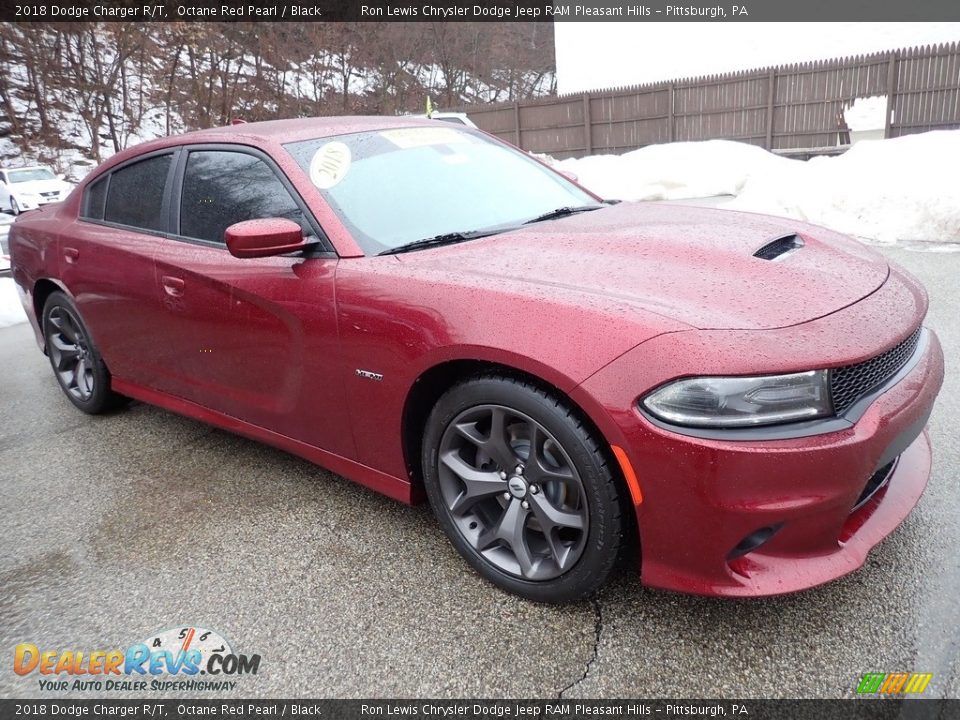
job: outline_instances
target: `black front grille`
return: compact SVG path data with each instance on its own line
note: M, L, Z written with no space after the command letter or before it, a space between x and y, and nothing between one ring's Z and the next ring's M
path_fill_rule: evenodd
M918 327L910 336L893 348L867 361L833 369L829 371L831 393L835 412L841 414L862 397L884 383L905 365L916 349L922 328Z

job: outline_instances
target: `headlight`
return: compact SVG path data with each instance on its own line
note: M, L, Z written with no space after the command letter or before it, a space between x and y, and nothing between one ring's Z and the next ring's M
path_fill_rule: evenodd
M696 427L732 428L774 424L813 419L829 415L833 413L826 370L821 370L785 375L742 377L702 377L677 380L660 387L641 400L642 406L655 417L673 424Z

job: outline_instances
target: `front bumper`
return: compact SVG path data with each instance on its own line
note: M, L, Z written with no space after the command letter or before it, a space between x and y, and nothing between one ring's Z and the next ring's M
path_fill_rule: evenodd
M602 428L610 443L623 446L638 477L643 499L636 509L640 540L641 578L646 585L698 594L725 596L768 596L801 590L836 579L862 566L870 550L901 523L920 499L931 470L931 448L924 428L943 380L943 353L936 335L928 330L910 371L875 399L852 426L821 434L750 441L693 437L654 425L633 403L623 403L624 372L654 367L653 372L667 372L667 353L692 340L702 343L706 332L692 331L643 345L590 378L577 390L599 402L613 427ZM872 475L895 457L899 458L882 488L855 510ZM899 321L889 315L876 317L876 338L884 338L879 327L912 327L917 315ZM841 311L849 316L870 311L871 304L891 299L881 296ZM829 317L809 324L815 334L831 326L845 327ZM760 333L788 337L797 333L797 327ZM766 541L744 553L752 539L767 536ZM755 360L733 352L746 365Z

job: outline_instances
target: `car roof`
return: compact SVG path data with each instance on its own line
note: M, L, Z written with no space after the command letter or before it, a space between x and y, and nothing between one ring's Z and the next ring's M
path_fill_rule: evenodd
M424 118L373 116L336 116L332 117L315 117L244 123L189 132L176 137L188 142L203 142L244 137L252 137L279 143L286 143L352 133L394 128L411 127L426 125L430 122Z
M128 148L114 155L84 178L84 184L88 184L119 164L148 153L187 144L226 143L246 144L263 147L272 144L282 144L361 132L410 127L436 127L438 121L414 117L378 116L328 116L253 122L203 129L157 138Z

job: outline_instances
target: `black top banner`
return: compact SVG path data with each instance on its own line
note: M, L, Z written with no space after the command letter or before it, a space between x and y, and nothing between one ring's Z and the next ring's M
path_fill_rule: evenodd
M633 0L571 3L528 0L441 0L437 2L409 0L151 0L38 0L33 3L5 0L0 10L0 20L20 22L132 21L137 22L161 21L332 22L355 21L387 22L584 21L611 22L771 22L855 21L874 22L949 21L960 20L960 0L738 0L737 4L699 0L673 3L655 0L642 4Z

